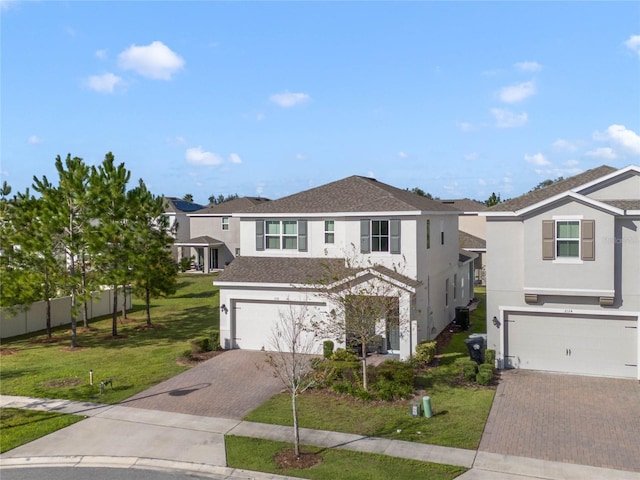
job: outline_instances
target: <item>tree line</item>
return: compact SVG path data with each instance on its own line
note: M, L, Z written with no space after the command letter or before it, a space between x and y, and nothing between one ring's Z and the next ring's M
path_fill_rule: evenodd
M126 315L126 292L128 288L145 299L147 324L151 325L150 308L151 298L176 292L178 266L172 257L173 232L165 215L163 197L151 194L141 178L133 188L129 188L130 173L122 163L118 164L110 151L99 166L89 166L79 157L56 158L57 183L45 177L33 177L32 192L28 188L10 198L11 187L4 181L0 193L0 306L8 309L25 308L37 301L46 301L46 335L51 338L51 299L66 295L71 296L71 347L77 347L77 319L81 316L84 326L88 326L88 303L93 292L106 285L113 289L112 321L112 336L117 336L118 302L118 287L124 292L123 315Z

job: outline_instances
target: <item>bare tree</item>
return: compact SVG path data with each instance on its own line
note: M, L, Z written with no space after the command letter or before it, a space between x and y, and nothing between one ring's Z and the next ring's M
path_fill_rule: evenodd
M399 339L408 321L400 315L400 297L407 281L413 282L401 273L402 267L394 264L391 268L348 254L344 263L330 262L326 263L327 275L321 282L325 286L318 291L319 296L324 297L329 305L329 314L315 323L317 331L358 349L362 360L362 381L364 390L368 390L367 367L367 349L383 337L389 342L391 338Z
M308 305L289 303L288 307L280 313L279 321L274 324L271 333L270 344L271 350L267 355L267 362L273 370L274 376L280 379L291 396L293 423L295 456L300 459L300 446L297 397L313 385L313 380L310 374L312 369L309 355L313 353L316 343L316 338L312 328L311 314Z

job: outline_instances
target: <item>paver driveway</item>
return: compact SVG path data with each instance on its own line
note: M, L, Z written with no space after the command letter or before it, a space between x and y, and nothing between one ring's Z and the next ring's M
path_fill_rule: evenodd
M481 451L602 467L640 472L640 386L637 380L615 379L556 374L519 370L509 370L503 372L480 445Z
M121 405L125 406L197 415L235 419L240 419L269 398L283 389L283 383L273 376L272 370L265 362L266 352L242 350L231 350L214 357L191 369L123 401Z

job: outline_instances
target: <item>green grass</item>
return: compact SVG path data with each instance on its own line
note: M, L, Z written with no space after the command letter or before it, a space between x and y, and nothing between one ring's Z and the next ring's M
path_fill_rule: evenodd
M111 338L111 317L103 317L90 321L89 331L78 327L78 348L70 351L70 330L68 326L55 329L53 335L54 342L47 342L44 332L3 340L2 349L14 353L2 356L0 375L0 390L1 394L115 403L188 369L177 363L178 356L190 348L190 341L219 328L218 289L212 285L215 275L184 275L179 276L179 290L171 297L152 300L151 321L159 328L143 329L146 321L143 301L134 298L133 308L125 321L119 320L118 331L121 338ZM100 396L99 381L113 379L113 390L107 387L104 394ZM89 384L89 370L94 371L94 385Z
M446 446L471 449L478 447L495 393L493 389L464 385L460 383L459 369L455 360L468 357L468 350L464 341L470 333L484 332L486 327L484 293L476 290L476 296L482 300L479 307L471 313L471 330L454 335L447 349L442 353L440 365L420 374L416 379L416 383L431 399L434 416L430 419L412 417L409 413L409 402L381 403L377 402L371 403L362 402L349 397L336 397L309 391L298 398L300 427L344 432ZM292 425L289 395L281 394L274 397L247 415L244 420L285 425Z
M2 453L32 441L43 436L70 425L83 419L83 417L50 412L22 410L11 408L4 408L0 410L0 453Z
M302 446L302 452L318 453L323 457L323 461L314 467L306 469L280 469L273 460L275 455L284 449L291 446L291 444L266 440L229 436L225 436L228 467L238 468L304 478L333 480L337 478L348 480L364 479L369 480L413 480L420 478L435 480L447 480L455 478L467 470L463 468L437 464L344 450Z

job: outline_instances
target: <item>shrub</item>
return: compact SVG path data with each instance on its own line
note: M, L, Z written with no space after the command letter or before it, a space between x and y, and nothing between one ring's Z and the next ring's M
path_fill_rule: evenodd
M330 357L330 360L334 361L345 362L353 362L358 360L358 356L353 353L342 348L338 348Z
M211 350L217 351L222 349L221 345L220 344L220 335L218 331L212 331L211 335L210 336L210 344Z
M191 268L191 265L195 258L196 257L193 256L189 257L182 257L179 262L179 268L181 272L185 272Z
M478 371L491 372L492 374L494 370L493 366L487 363L483 364L480 364L478 367Z
M491 382L493 378L493 370L489 371L485 369L486 370L481 370L477 373L476 378L477 383L481 385L489 385Z
M425 364L429 364L433 359L435 355L436 351L436 341L428 341L419 343L416 347L415 358L420 362Z
M191 360L193 357L192 351L191 349L187 349L182 353L181 357L186 358L184 359Z
M414 382L414 374L412 366L408 363L395 360L387 360L374 370L374 374L376 377L396 383L409 386L413 386Z
M390 401L397 399L405 399L413 394L413 386L389 380L383 378L371 385L371 389L381 400Z
M334 350L334 342L330 340L325 340L323 343L323 355L325 359L329 359L332 355Z
M485 352L485 364L488 364L492 366L495 366L496 352L494 349L486 349Z
M468 359L463 360L465 361L460 362L462 370L463 377L468 381L472 381L476 380L476 376L478 367L475 361Z

